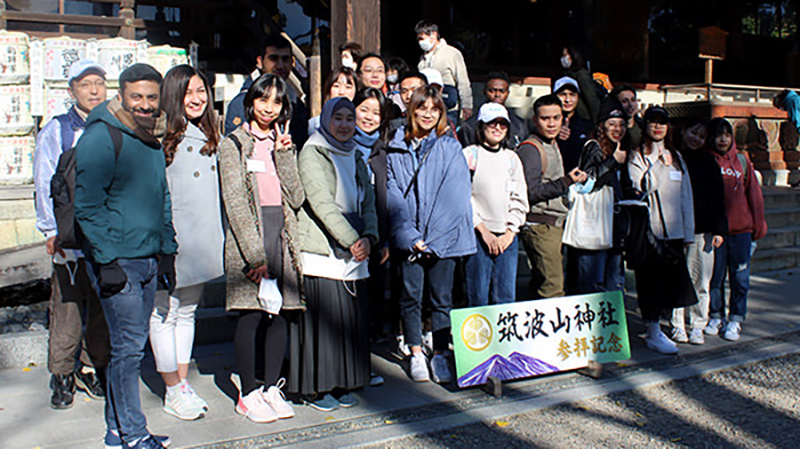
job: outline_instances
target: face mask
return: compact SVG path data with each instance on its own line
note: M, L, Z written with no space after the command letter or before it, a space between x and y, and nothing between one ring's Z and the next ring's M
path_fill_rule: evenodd
M580 194L587 194L591 192L595 184L595 178L591 177L584 182L579 184L576 183L570 186L571 189L574 189L575 193Z
M564 69L568 69L571 65L572 62L570 57L569 55L565 55L560 58L561 64Z
M342 66L345 67L355 70L356 68L356 64L351 57L347 56L343 57L342 58Z
M392 84L393 84L397 83L398 79L398 75L397 74L393 74L391 75L387 75L386 78L387 83Z
M424 52L428 52L434 48L434 44L432 40L428 39L423 39L425 40L418 41L420 47Z

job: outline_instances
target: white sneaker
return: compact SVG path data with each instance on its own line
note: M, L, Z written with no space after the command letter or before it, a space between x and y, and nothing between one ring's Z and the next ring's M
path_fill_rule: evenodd
M431 367L432 377L433 381L440 384L444 384L448 383L452 381L452 376L448 366L447 358L442 354L436 354L431 361Z
M704 345L704 334L702 329L698 328L694 328L690 333L688 340L690 344L697 345Z
M421 352L411 356L410 361L410 374L412 379L417 382L425 382L430 380L430 375L427 363L427 357Z
M722 326L722 320L718 318L713 318L709 320L707 325L704 329L704 334L712 336L718 334Z
M408 357L411 356L411 352L409 347L405 342L404 337L405 336L401 334L397 336L398 348L399 353L404 357Z
M422 344L423 350L429 357L434 354L433 343L433 335L432 331L427 331L429 332L424 333L422 337Z
M731 321L726 324L722 337L727 340L731 341L735 341L740 338L741 326L742 325L738 322Z
M168 389L165 396L163 410L167 413L183 420L192 421L204 417L205 411L185 389L179 387L176 389Z
M183 387L181 388L185 390L192 398L194 402L200 406L203 410L208 411L209 407L206 401L199 396L193 388L188 382L187 380L182 381Z
M278 417L277 413L265 401L262 387L254 390L245 397L241 397L241 392L236 407L236 412L257 423L267 423L276 421Z
M285 379L281 378L276 385L270 386L263 395L265 401L274 411L280 419L286 419L294 417L295 413L291 405L286 400L284 395L280 389L285 385Z
M686 332L683 328L673 328L671 334L671 340L678 343L688 343L689 339Z
M645 340L648 348L660 353L669 355L678 353L678 347L659 329L656 333L649 333Z

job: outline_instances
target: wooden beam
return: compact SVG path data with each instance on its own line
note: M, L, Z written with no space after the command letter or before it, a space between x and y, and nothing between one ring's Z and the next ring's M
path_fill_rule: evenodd
M380 53L381 21L381 11L380 0L331 0L331 59L334 66L339 65L339 47L346 42L351 41L359 43L366 53L373 52Z
M127 26L140 28L144 27L144 21L141 19L130 19L130 24L123 17L104 17L83 15L67 14L37 13L29 13L14 11L5 11L3 15L4 19L12 21L29 22L58 24L96 26L115 27L120 27Z

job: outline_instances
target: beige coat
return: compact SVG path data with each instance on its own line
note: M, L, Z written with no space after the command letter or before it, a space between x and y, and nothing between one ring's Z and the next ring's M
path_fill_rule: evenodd
M266 263L266 254L263 243L261 210L256 179L248 175L246 162L252 155L255 146L254 138L240 126L228 137L223 140L219 147L219 161L222 198L229 225L226 233L225 250L225 270L227 282L226 310L251 309L262 309L257 297L258 285L247 278L242 270L246 266L257 268ZM305 200L305 194L297 170L296 147L285 150L276 150L274 154L276 170L281 183L282 203L285 224L282 233L284 247L283 300L283 309L304 309L301 264L297 212ZM237 139L241 146L241 152L233 140Z

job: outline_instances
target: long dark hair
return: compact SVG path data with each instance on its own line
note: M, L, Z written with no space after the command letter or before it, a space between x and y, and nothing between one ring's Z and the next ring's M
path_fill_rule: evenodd
M208 156L216 153L219 140L219 131L217 125L216 115L213 109L213 94L207 78L203 73L188 65L179 65L169 70L163 80L161 87L161 108L167 116L167 125L165 135L163 139L163 149L167 165L172 164L178 145L182 139L187 125L187 120L184 101L190 80L194 76L198 76L202 81L205 87L208 99L204 113L199 119L198 125L206 137L206 142L201 150L201 154Z
M286 82L279 76L271 74L263 74L251 85L246 94L243 103L245 110L245 117L248 123L254 120L253 106L256 99L269 97L274 89L276 97L282 104L281 112L275 121L277 124L285 124L288 119L292 117L292 106Z
M389 104L384 94L377 88L368 87L360 90L356 93L353 102L356 108L365 101L371 98L378 100L381 117L378 129L381 139L384 139L388 126L390 114Z

